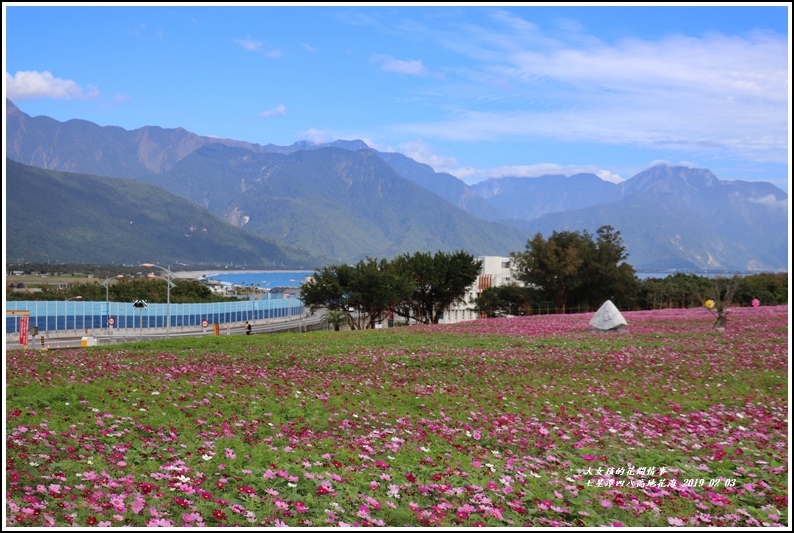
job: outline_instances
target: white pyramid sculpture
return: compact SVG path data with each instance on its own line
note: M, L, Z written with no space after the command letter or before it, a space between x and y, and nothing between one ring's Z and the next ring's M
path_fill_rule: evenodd
M615 330L627 325L627 323L625 319L611 300L607 300L598 310L590 321L590 325L599 330Z

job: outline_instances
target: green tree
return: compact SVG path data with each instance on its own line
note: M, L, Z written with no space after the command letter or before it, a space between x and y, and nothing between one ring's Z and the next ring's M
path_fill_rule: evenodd
M711 283L708 278L692 274L677 273L663 278L649 278L640 284L640 295L638 299L643 307L652 309L669 308L689 308L702 306L711 291Z
M569 294L578 288L581 281L581 271L583 267L582 248L583 239L581 233L568 231L560 232L555 231L547 241L539 232L527 242L525 251L511 253L516 278L550 298L554 303L556 311L564 313Z
M321 321L334 328L334 331L340 331L342 324L351 324L352 318L349 312L339 309L334 310L329 308L322 316Z
M788 280L788 272L780 273L760 273L742 277L738 285L734 298L735 302L741 305L747 306L751 305L752 299L757 298L764 305L779 305L788 303L789 299Z
M463 250L450 253L440 251L432 255L426 252L420 252L398 256L392 262L398 274L409 278L412 283L412 291L400 306L395 307L395 313L406 318L425 324L438 323L445 309L455 303L463 301L467 290L477 279L483 262Z
M412 286L410 279L398 273L390 263L384 259L379 260L367 258L354 265L332 265L315 272L312 278L301 285L302 298L305 303L313 309L323 307L331 310L348 312L355 311L359 328L373 328L386 317L389 310L409 296Z
M357 306L352 289L352 282L355 275L355 267L345 264L326 266L315 271L312 277L301 284L301 297L305 305L314 310L325 307L330 310L336 310L349 311Z
M525 251L511 254L517 279L524 282L529 288L537 290L541 298L553 301L556 312L565 312L567 306L582 305L597 308L607 299L611 299L625 306L634 306L640 285L633 267L626 261L627 255L620 233L611 226L605 225L598 229L595 239L588 231L575 232L571 231L555 232L546 240L539 232L527 242Z
M100 281L83 283L74 283L64 290L48 284L43 285L41 292L13 292L7 289L7 300L28 300L51 301L80 297L81 301L98 301L127 302L143 299L150 303L165 303L168 299L167 283L161 278L150 278L125 278L111 281L107 288ZM237 300L232 298L216 295L206 286L194 280L175 278L172 282L176 285L171 289L170 298L171 303L195 303Z
M636 298L639 291L639 281L633 266L627 262L628 256L626 249L622 241L621 233L608 224L597 229L597 237L594 242L586 232L584 235L586 248L592 251L590 257L586 257L585 280L582 285L585 289L582 298L591 308L597 308L607 299L612 299L615 304L627 308L636 304Z
M377 323L381 323L390 310L410 296L413 286L411 278L403 273L398 272L394 266L385 259L377 260L369 258L358 262L355 266L350 286L353 302L359 312L359 317L366 316L366 328L374 328Z
M491 318L507 316L520 316L529 314L531 298L531 290L527 288L514 283L485 289L475 302L476 307L479 312L487 317Z

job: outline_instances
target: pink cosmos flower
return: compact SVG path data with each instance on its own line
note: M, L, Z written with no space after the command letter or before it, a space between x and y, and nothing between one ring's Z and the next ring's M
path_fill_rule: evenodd
M173 524L168 520L163 518L156 518L151 520L146 523L147 527L172 527Z

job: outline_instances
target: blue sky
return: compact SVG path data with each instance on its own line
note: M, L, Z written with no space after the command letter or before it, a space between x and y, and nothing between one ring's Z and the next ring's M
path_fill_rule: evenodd
M486 178L591 172L611 181L625 180L658 161L709 168L722 180L768 181L787 191L790 177L790 11L787 3L703 6L645 6L480 4L351 5L195 4L49 6L4 3L4 95L30 116L46 115L61 121L77 118L130 130L146 126L181 127L197 134L286 146L300 140L361 139L377 150L401 153L472 184Z

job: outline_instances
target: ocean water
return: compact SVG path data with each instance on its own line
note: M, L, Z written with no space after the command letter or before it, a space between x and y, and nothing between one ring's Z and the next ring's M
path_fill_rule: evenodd
M255 271L220 273L211 274L206 278L239 286L245 286L258 285L260 289L271 289L277 287L298 287L305 281L306 277L314 274L313 270L307 271ZM663 272L638 272L637 276L641 281L652 277L657 278L664 278L677 273L673 271L665 271ZM706 272L686 272L705 277L714 277L718 275L729 277L733 274L718 274Z
M306 277L314 274L313 270L311 271L255 271L228 273L218 273L207 276L207 279L217 280L221 282L239 286L257 286L261 289L272 289L276 287L298 287L305 281Z
M636 277L641 281L651 278L661 279L680 273L689 275L690 273L700 277L711 278L720 277L729 278L736 274L743 276L750 275L753 273L747 272L721 272L699 271L664 271L660 272L636 272Z

